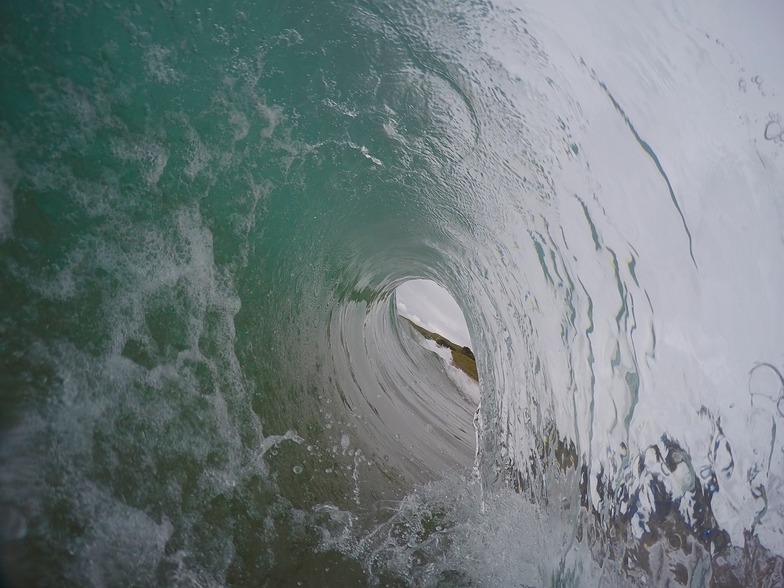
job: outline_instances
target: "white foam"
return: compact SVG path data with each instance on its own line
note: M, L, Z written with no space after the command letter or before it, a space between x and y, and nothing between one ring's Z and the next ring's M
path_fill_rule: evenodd
M170 63L174 60L175 52L170 48L157 45L153 45L145 49L144 58L145 67L148 74L160 83L165 84L171 84L182 80L183 75L174 68Z
M503 491L486 496L481 509L479 485L475 480L451 476L415 489L394 507L388 520L370 529L362 530L354 516L331 505L320 505L315 511L329 515L329 522L322 527L321 550L337 549L359 560L371 578L390 571L412 585L436 585L447 579L460 585L505 586L582 585L625 586L629 581L612 561L606 561L601 568L584 545L572 544L573 524L551 516L513 492ZM561 558L565 545L567 554Z
M112 146L115 156L123 160L140 164L140 171L148 187L156 187L167 165L169 158L169 152L162 141L153 135L141 137L136 140L120 139L115 138L112 142Z

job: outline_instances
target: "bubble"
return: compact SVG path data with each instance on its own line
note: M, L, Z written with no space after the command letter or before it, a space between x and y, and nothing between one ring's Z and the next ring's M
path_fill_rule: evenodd
M741 92L746 92L746 84L745 80L741 79L740 81L739 79L738 87Z
M776 120L772 120L767 123L764 133L764 138L767 140L773 140L781 137L784 133L784 128L780 122Z
M292 469L293 473L298 475L302 473L303 471L303 467L300 465L294 465Z
M681 548L682 544L682 540L679 534L673 534L668 537L668 541L671 547L676 550Z

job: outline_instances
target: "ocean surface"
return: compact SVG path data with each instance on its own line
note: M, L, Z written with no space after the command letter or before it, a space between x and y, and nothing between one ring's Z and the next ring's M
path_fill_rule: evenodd
M783 586L784 575L784 7L776 1L721 2L407 0L50 2L5 0L0 5L0 547L3 581L12 586ZM397 314L395 288L413 279L431 280L448 290L463 311L480 371L478 388Z

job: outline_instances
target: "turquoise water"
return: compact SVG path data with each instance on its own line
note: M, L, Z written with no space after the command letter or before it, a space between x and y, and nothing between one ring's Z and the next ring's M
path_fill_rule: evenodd
M572 7L559 3L278 2L34 4L9 1L0 6L0 399L0 528L3 570L11 585L336 586L358 585L718 585L781 580L784 551L784 312L784 230L780 40L777 7L652 6ZM480 367L480 407L444 363L396 314L394 288L410 279L430 279L448 289L463 310Z

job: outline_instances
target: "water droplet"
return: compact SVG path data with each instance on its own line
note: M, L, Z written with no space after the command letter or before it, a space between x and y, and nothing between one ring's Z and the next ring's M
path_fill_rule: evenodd
M303 471L303 467L300 465L295 465L294 467L293 465L292 471L297 475L302 473Z

